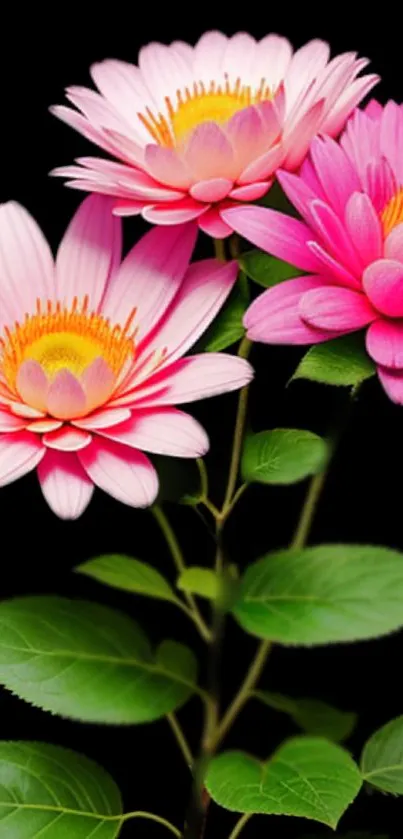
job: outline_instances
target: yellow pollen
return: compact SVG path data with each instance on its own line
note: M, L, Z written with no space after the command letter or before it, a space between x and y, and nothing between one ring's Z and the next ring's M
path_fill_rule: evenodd
M10 387L15 390L17 377L20 366L25 360L33 360L39 363L51 381L61 369L67 369L78 378L96 358L101 357L117 377L127 360L134 355L134 334L132 327L135 311L134 309L122 328L120 325L112 326L107 318L100 314L89 311L87 295L79 307L78 298L74 298L71 308L67 308L59 302L55 303L48 301L44 307L38 299L36 313L32 315L26 314L22 324L16 322L12 328L4 327L5 338L0 338L0 367Z
M186 87L182 93L179 89L176 93L176 103L166 96L165 100L167 111L166 115L160 112L156 115L147 107L146 114L138 113L139 117L156 143L162 146L172 148L183 141L191 131L204 122L213 121L219 124L224 123L239 111L249 106L273 99L273 93L263 77L258 88L253 88L249 85L243 85L239 77L234 84L230 84L227 73L223 83L218 85L213 80L208 86L201 82L195 82L192 88Z
M380 216L383 227L384 237L386 238L391 231L399 224L403 222L403 188L400 188L388 202L382 212Z

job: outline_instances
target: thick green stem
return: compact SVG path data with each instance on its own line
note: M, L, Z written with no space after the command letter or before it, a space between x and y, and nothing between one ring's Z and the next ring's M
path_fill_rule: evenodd
M249 384L241 390L239 398L233 441L231 460L225 497L221 512L221 516L225 516L227 510L232 502L234 493L236 486L238 475L247 410L249 390ZM238 357L246 359L250 352L252 345L248 338L244 337L239 347L238 353Z
M226 260L225 247L225 240L221 239L214 239L214 243L215 253L216 258L223 262L227 261Z

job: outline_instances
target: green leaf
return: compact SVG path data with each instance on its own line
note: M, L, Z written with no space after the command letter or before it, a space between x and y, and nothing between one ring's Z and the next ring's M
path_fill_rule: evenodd
M361 761L361 768L364 780L373 786L387 792L403 795L403 715L391 721L375 732L367 742L364 748Z
M257 691L254 695L270 707L281 712L288 714L300 728L312 735L325 737L336 742L343 741L349 737L356 723L357 717L355 713L341 711L326 703L319 700L307 698L294 699L281 694L263 691Z
M115 554L101 556L87 561L76 567L75 571L90 577L111 587L137 594L169 601L177 602L177 599L169 584L157 570L148 564L127 556Z
M234 607L234 613L242 627L258 637L286 644L306 645L353 641L385 635L403 626L403 554L383 547L355 545L323 545L312 548L275 552L249 566L240 584L239 598Z
M217 599L219 592L219 579L217 575L213 570L201 567L187 567L181 574L177 581L177 586L180 590L192 593L211 600Z
M286 741L265 765L241 752L230 752L224 753L212 761L207 774L206 785L214 801L226 809L242 813L256 813L294 816L313 819L335 828L341 816L359 792L362 782L358 768L348 753L339 746L318 738L299 736Z
M197 689L194 678L195 666L191 677L168 667L162 645L163 665L161 665L161 650L154 656L147 638L142 629L126 615L96 604L53 597L26 597L2 602L0 606L0 682L19 697L41 708L63 716L90 722L129 724L151 721L160 718L185 702ZM193 657L191 651L185 651L182 656Z
M40 837L52 839L89 839L96 835L97 839L114 839L120 831L122 823L122 805L120 793L115 783L105 770L89 759L72 751L51 745L31 742L0 742L0 836L9 839L35 839Z
M249 435L246 439L243 450L241 466L243 478L246 482L257 482L267 484L288 484L300 481L311 475L315 474L323 468L327 459L327 444L321 437L309 431L293 429L279 429Z
M149 455L157 471L159 480L159 490L157 503L170 502L193 505L198 504L201 496L201 489L200 474L195 460L180 458L168 457L160 455Z
M213 352L220 352L237 342L245 335L245 329L242 322L244 314L249 303L248 296L242 289L238 283L231 293L227 302L223 308L193 350L193 352L200 352L204 351Z
M366 379L372 377L376 371L375 365L366 352L363 335L356 333L316 345L309 349L296 369L292 379L307 379L326 384L340 386L356 386L360 384Z
M265 288L269 288L278 284L286 280L300 276L304 273L292 265L275 257L257 249L253 249L242 254L240 261L240 266L250 279Z

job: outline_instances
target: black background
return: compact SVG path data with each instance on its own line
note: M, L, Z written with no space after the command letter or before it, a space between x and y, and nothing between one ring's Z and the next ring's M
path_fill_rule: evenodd
M384 78L376 93L381 101L402 96L401 33L388 16L364 17L359 5L299 8L297 13L285 4L236 9L217 2L214 9L197 3L182 8L142 3L140 9L118 4L102 9L85 4L27 11L9 6L2 19L1 72L1 200L17 199L31 211L55 248L80 196L46 175L53 166L67 164L91 148L80 136L48 114L48 105L63 101L64 86L89 83L88 65L107 56L136 62L139 47L153 39L168 42L179 38L194 42L204 30L217 27L230 34L244 28L259 38L271 30L287 35L297 47L314 36L330 41L334 53L352 49L372 58L372 67ZM1 597L47 592L92 599L126 610L144 624L155 641L166 635L191 642L203 653L195 634L171 607L120 594L72 573L74 565L101 552L124 552L152 562L172 578L171 560L149 513L128 509L97 491L88 511L76 523L62 523L46 508L34 475L0 491L2 535ZM403 410L390 404L375 380L365 385L333 465L311 540L373 542L403 549L401 472L403 464ZM180 825L188 793L188 777L166 722L130 729L88 726L46 715L4 692L0 694L0 738L38 739L72 747L99 761L111 772L123 791L126 809L154 810ZM289 694L321 697L345 709L359 711L359 724L349 744L357 756L371 731L403 711L403 690L401 682L402 634L375 642L310 650L275 649L265 675L265 686ZM296 349L257 347L252 355L258 376L252 392L250 421L254 430L289 425L324 432L343 398L342 392L300 382L284 387L301 354ZM294 528L305 485L287 489L252 488L241 502L227 533L228 547L242 568L268 548L286 544ZM229 746L245 748L262 757L294 730L288 720L254 704L245 710L228 740ZM236 400L232 394L191 408L211 434L211 466L217 502L221 493ZM397 837L402 836L403 805L397 798L362 793L341 824L340 835L348 829L364 829ZM211 563L213 545L192 509L174 507L169 510L190 563ZM230 623L224 662L224 699L228 699L253 655L255 642ZM321 829L293 818L255 819L245 831L245 837L298 837ZM195 748L202 716L198 700L194 700L179 715ZM133 821L125 826L122 836L157 837L163 835L163 828ZM234 819L213 812L207 837L226 838ZM131 243L147 228L141 220L126 221L126 235Z

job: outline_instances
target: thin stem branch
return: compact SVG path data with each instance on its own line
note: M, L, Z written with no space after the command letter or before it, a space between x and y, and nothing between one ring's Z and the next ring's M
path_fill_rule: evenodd
M165 538L177 570L181 574L186 568L184 557L175 534L162 508L158 505L154 505L151 510ZM184 595L187 601L192 618L200 633L204 640L209 642L211 637L210 631L207 626L200 612L194 597L189 593L185 592Z
M139 811L124 814L121 818L122 822L130 820L136 818L140 818L148 820L153 821L163 826L168 829L171 833L177 837L177 839L181 839L182 835L181 831L173 825L167 820L163 818L152 813L145 812ZM119 819L116 817L112 817L117 821Z
M201 498L203 499L207 498L208 494L208 490L209 486L207 469L203 459L199 457L196 462L199 470L201 486Z
M225 243L224 239L214 239L214 243L215 255L218 260L225 262L226 260L225 247Z
M249 385L247 385L240 391L233 441L232 453L227 486L221 514L225 516L227 509L231 503L236 486L237 480L246 418L249 392ZM244 337L239 347L238 353L238 357L246 359L250 352L252 345L248 338Z
M237 839L244 827L252 817L251 813L242 815L237 822L234 828L227 839Z
M233 234L230 238L229 244L229 248L230 254L232 258L238 260L240 256L240 242L239 238L237 234Z
M171 728L185 761L189 768L192 767L194 760L186 738L181 726L175 714L171 713L167 715L167 720Z
M304 504L302 508L300 516L294 536L291 543L290 548L299 549L303 548L307 541L313 522L318 502L327 477L328 471L326 468L312 478L308 490Z
M270 641L263 641L259 646L257 652L237 694L224 715L217 731L214 743L215 747L219 745L226 735L235 720L252 693L254 687L259 679L264 668L271 645Z

